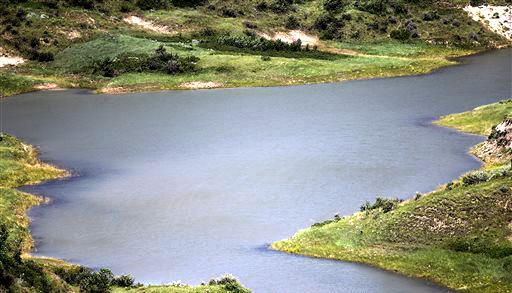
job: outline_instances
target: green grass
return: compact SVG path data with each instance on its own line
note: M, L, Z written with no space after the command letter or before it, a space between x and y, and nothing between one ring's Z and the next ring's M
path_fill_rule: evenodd
M79 72L94 64L95 62L100 61L106 58L113 58L122 53L130 52L133 53L142 53L154 51L160 44L160 42L141 38L137 38L125 35L105 35L91 41L73 46L65 49L55 56L55 60L52 66L68 72Z
M512 202L512 181L510 166L502 162L499 168L506 170L508 175L497 177L477 184L465 184L456 179L455 184L443 185L435 191L404 202L388 212L378 209L362 211L350 216L325 222L300 231L291 238L273 243L272 247L277 250L316 257L328 258L365 263L409 276L429 279L442 285L465 292L512 292ZM509 101L480 107L469 113L450 115L451 119L442 118L438 123L481 134L487 132L487 125L500 123L504 115L512 113Z
M461 131L476 134L483 134L487 135L490 133L491 127L499 123L507 116L512 115L512 100L505 100L500 102L482 106L475 108L474 110L461 113L453 114L442 117L434 123L443 126L455 128Z
M33 90L34 85L38 82L34 80L26 77L25 77L8 73L4 73L0 72L0 96L9 96Z
M427 73L437 68L456 63L446 59L441 55L434 54L420 58L397 56L349 56L323 52L298 53L276 52L265 53L239 50L235 48L228 48L213 50L187 42L181 42L165 39L158 41L123 35L104 37L70 47L57 55L55 63L47 68L46 77L57 74L59 70L78 71L92 66L94 62L126 52L151 52L161 44L165 45L168 51L185 56L194 55L200 58L197 71L184 74L172 75L153 73L129 73L110 79L102 78L94 86L99 89L120 88L124 91L175 89L182 88L182 83L191 81L216 82L225 87L256 86L271 86L339 81L365 78L394 76ZM444 54L460 55L469 53L468 51L444 49ZM273 56L270 61L262 61L261 54ZM423 51L438 50L422 45L418 45Z
M29 252L32 246L32 242L28 228L29 222L26 212L30 207L41 203L44 199L29 194L17 191L14 188L24 185L35 184L44 181L58 178L66 175L65 171L56 168L40 162L37 158L37 152L32 146L25 144L11 136L5 135L3 140L0 143L0 223L6 224L9 230L12 243L22 242L23 252Z

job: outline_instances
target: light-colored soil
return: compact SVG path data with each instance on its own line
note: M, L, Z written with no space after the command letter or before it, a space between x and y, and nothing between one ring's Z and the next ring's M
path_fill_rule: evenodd
M210 82L206 82L197 81L193 82L189 82L183 83L179 86L183 88L194 89L207 89L223 87L223 85L222 83Z
M26 60L20 57L16 56L12 56L6 53L3 48L0 47L0 67L2 67L10 65L14 65L23 64Z
M261 33L260 36L265 38L268 39L276 40L280 40L287 43L292 43L300 39L302 43L304 46L308 44L309 46L313 46L318 44L320 39L316 36L307 34L304 32L300 30L291 30L293 31L285 32L278 32L273 34Z
M58 85L53 83L45 83L43 84L37 85L33 88L40 90L54 90L59 89Z
M165 26L157 25L149 21L147 21L139 17L135 16L130 16L125 18L122 20L130 24L140 26L145 29L148 30L155 32L162 33L176 33L168 28L170 27Z
M494 6L485 5L477 7L467 6L464 9L473 20L481 22L489 29L500 35L512 40L512 6Z

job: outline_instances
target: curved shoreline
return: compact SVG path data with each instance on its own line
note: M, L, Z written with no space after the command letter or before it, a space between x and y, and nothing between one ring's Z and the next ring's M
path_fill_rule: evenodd
M381 233L380 229L374 230L368 230L364 228L364 221L370 226L384 216L381 225L387 225L387 221L392 221L394 216L388 216L380 211L361 211L351 215L326 221L298 231L294 236L271 244L269 249L291 254L296 254L308 257L363 264L401 275L431 282L442 287L460 292L511 292L512 288L512 282L506 282L502 284L471 284L465 283L463 287L453 285L458 281L453 281L449 278L459 278L457 271L452 274L442 275L437 272L432 272L432 267L441 267L443 262L450 263L456 261L458 250L435 246L435 242L429 245L427 240L419 238L409 244L400 242L401 235L396 235L396 242L387 242L383 240L378 240L374 243L370 240L363 241L358 245L352 244L347 247L333 242L334 235L339 235L336 231L343 231L338 242L350 242L359 237L372 239L372 236L357 236L356 229L362 234L371 233ZM443 198L443 193L450 193L452 189L470 189L464 185L464 175L450 183L444 184L432 191L398 203L389 213L397 212L400 216L409 213L415 213L417 208L434 209L440 208L433 204L437 198ZM468 150L468 154L482 163L481 167L466 174L478 172L486 172L490 168L508 168L508 174L493 180L501 184L500 191L505 187L509 190L512 183L510 176L511 167L506 156L499 161L491 160L478 155L479 143ZM485 133L466 132L462 130L466 125L462 123L457 126L445 122L446 117L466 114L472 111L440 117L432 122L432 126L442 128L454 129L458 132L481 136ZM443 255L447 258L432 259L428 268L414 262L422 262L414 255L422 253L436 255L436 250L439 255ZM492 186L496 184L492 179L480 183L483 187L476 186L477 194L484 194L495 191L484 186ZM483 291L477 289L483 286L492 287L491 291ZM414 202L425 198L431 198L423 204ZM495 103L478 107L474 110L485 107L499 103ZM415 205L414 209L404 207L408 205ZM467 191L464 196L471 197ZM492 158L494 154L486 154ZM414 226L414 221L408 223ZM462 208L471 208L471 205ZM421 229L420 225L414 228ZM512 114L512 108L508 114ZM399 222L390 225L398 225ZM384 233L389 232L384 229ZM508 240L512 240L509 235Z

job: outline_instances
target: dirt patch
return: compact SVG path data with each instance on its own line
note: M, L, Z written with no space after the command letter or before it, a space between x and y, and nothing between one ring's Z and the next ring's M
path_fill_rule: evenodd
M511 243L512 241L512 222L510 222L508 226L510 233L511 234L507 237L507 241L508 239Z
M109 94L120 94L128 92L129 91L122 87L108 87L104 88L101 88L103 89L99 90L100 93Z
M143 20L142 18L135 16L130 16L125 18L122 20L130 24L140 26L145 29L148 30L155 32L162 33L176 33L168 28L170 27L165 26L157 25L149 21Z
M58 85L54 83L45 83L37 85L33 88L40 90L54 90L59 89Z
M259 34L262 37L271 40L280 40L286 43L292 43L300 39L303 46L307 45L312 46L319 44L319 38L313 35L309 35L300 30L293 30L288 32L279 32L272 34L263 33Z
M483 5L478 7L466 6L464 9L473 20L481 22L489 29L500 35L512 40L512 6L495 6Z
M223 84L222 83L210 82L204 82L196 81L194 82L188 82L180 84L180 87L184 88L193 89L205 89L218 88L223 86Z
M9 65L13 65L13 66L25 63L26 60L20 57L16 56L12 56L6 53L3 48L0 47L0 67L4 67Z

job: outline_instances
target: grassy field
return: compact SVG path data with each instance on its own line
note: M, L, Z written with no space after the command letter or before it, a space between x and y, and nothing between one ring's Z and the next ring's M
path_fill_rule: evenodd
M471 172L452 182L439 187L436 191L428 194L418 194L412 199L403 202L390 199L379 199L373 204L367 203L361 206L361 212L342 218L336 218L300 231L289 239L273 243L272 247L277 250L316 257L337 259L348 261L361 262L410 276L429 279L442 285L465 292L512 292L512 201L512 174L508 155L498 164L494 164L492 169ZM506 114L511 114L510 102L503 102L480 107L470 112L443 117L438 124L453 127L480 134L488 133L488 126L500 123Z

